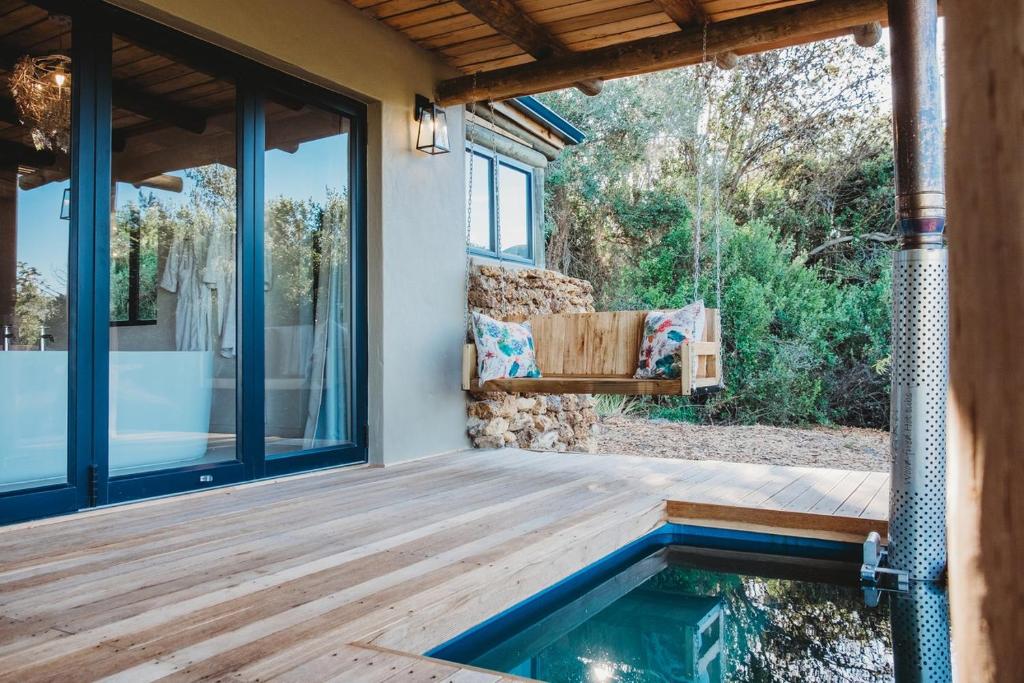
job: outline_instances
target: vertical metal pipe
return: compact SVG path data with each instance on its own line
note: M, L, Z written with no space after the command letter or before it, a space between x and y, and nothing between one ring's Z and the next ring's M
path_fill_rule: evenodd
M891 412L892 485L889 502L889 564L910 573L910 595L894 597L892 618L895 674L898 681L948 681L950 677L948 646L949 623L944 591L935 583L943 577L946 565L946 394L949 360L949 296L945 237L945 196L943 182L943 129L936 34L938 26L937 0L889 0L889 17L893 94L893 129L896 165L896 207L900 233L900 248L893 258L892 377Z
M909 593L893 593L890 605L894 671L896 683L944 683L951 680L951 655L949 643L948 598L944 587L934 582L912 582Z
M937 54L937 0L891 0L888 5L890 31L897 211L904 250L923 246L942 246L944 239L945 215L942 106Z
M897 213L901 242L893 262L891 434L892 465L889 554L891 566L910 572L911 594L897 598L892 606L896 673L899 681L949 680L948 619L944 594L935 582L943 577L946 565L945 489L946 467L946 399L948 379L948 283L945 220L943 126L937 52L937 0L890 0L888 7L891 46Z

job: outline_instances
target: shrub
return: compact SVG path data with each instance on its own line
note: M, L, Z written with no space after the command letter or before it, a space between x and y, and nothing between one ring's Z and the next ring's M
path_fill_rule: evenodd
M701 419L749 424L762 423L781 425L837 422L884 426L888 395L886 376L877 370L887 355L889 281L883 256L872 265L877 276L862 284L839 283L823 277L816 266L807 266L791 242L770 225L756 221L743 226L724 225L722 301L724 391L698 404L687 398L663 400L648 407L651 416L690 421ZM609 303L613 307L669 308L683 306L694 297L686 265L692 262L692 230L686 218L648 248L632 266L625 267ZM704 267L699 289L709 307L715 304L715 283L711 267Z

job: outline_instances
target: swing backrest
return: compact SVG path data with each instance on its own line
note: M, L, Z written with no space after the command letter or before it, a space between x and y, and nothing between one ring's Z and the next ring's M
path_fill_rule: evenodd
M621 311L613 312L535 315L528 318L532 327L540 370L544 376L575 377L632 377L636 371L646 311ZM701 342L719 343L721 338L718 309L706 308L705 331ZM698 378L717 377L714 357L697 352Z

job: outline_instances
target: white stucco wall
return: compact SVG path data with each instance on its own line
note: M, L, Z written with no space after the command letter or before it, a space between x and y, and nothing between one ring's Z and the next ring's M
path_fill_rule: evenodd
M416 128L412 112L415 93L431 95L436 81L452 73L445 65L392 30L338 0L112 0L116 4L295 75L345 93L368 104L368 259L370 463L386 464L467 447L464 398L460 388L460 347L463 325L465 254L463 153L459 144L453 144L453 153L432 157L414 150ZM461 109L447 110L452 141L462 140Z

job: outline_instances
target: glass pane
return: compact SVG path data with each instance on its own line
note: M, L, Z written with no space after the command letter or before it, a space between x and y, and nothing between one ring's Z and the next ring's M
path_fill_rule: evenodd
M66 483L68 467L68 310L70 194L68 149L70 145L70 61L23 61L24 55L70 55L70 26L47 20L47 12L16 2L19 24L28 28L1 31L3 46L12 58L0 63L0 108L11 107L11 117L0 116L0 332L0 384L6 397L0 415L0 492ZM25 86L14 96L16 82Z
M113 167L110 286L110 474L120 475L234 459L236 455L236 291L235 86L144 47L114 38Z
M352 324L349 170L349 121L341 116L314 108L268 101L266 108L265 196L265 432L268 458L296 451L340 445L351 440Z
M492 179L493 172L490 159L476 154L471 154L472 168L472 199L470 209L470 246L489 251L494 249L491 233L491 206L490 202ZM469 193L470 178L467 172L467 193Z
M503 164L499 166L501 246L503 254L526 259L531 259L529 236L530 216L530 177L527 173Z

